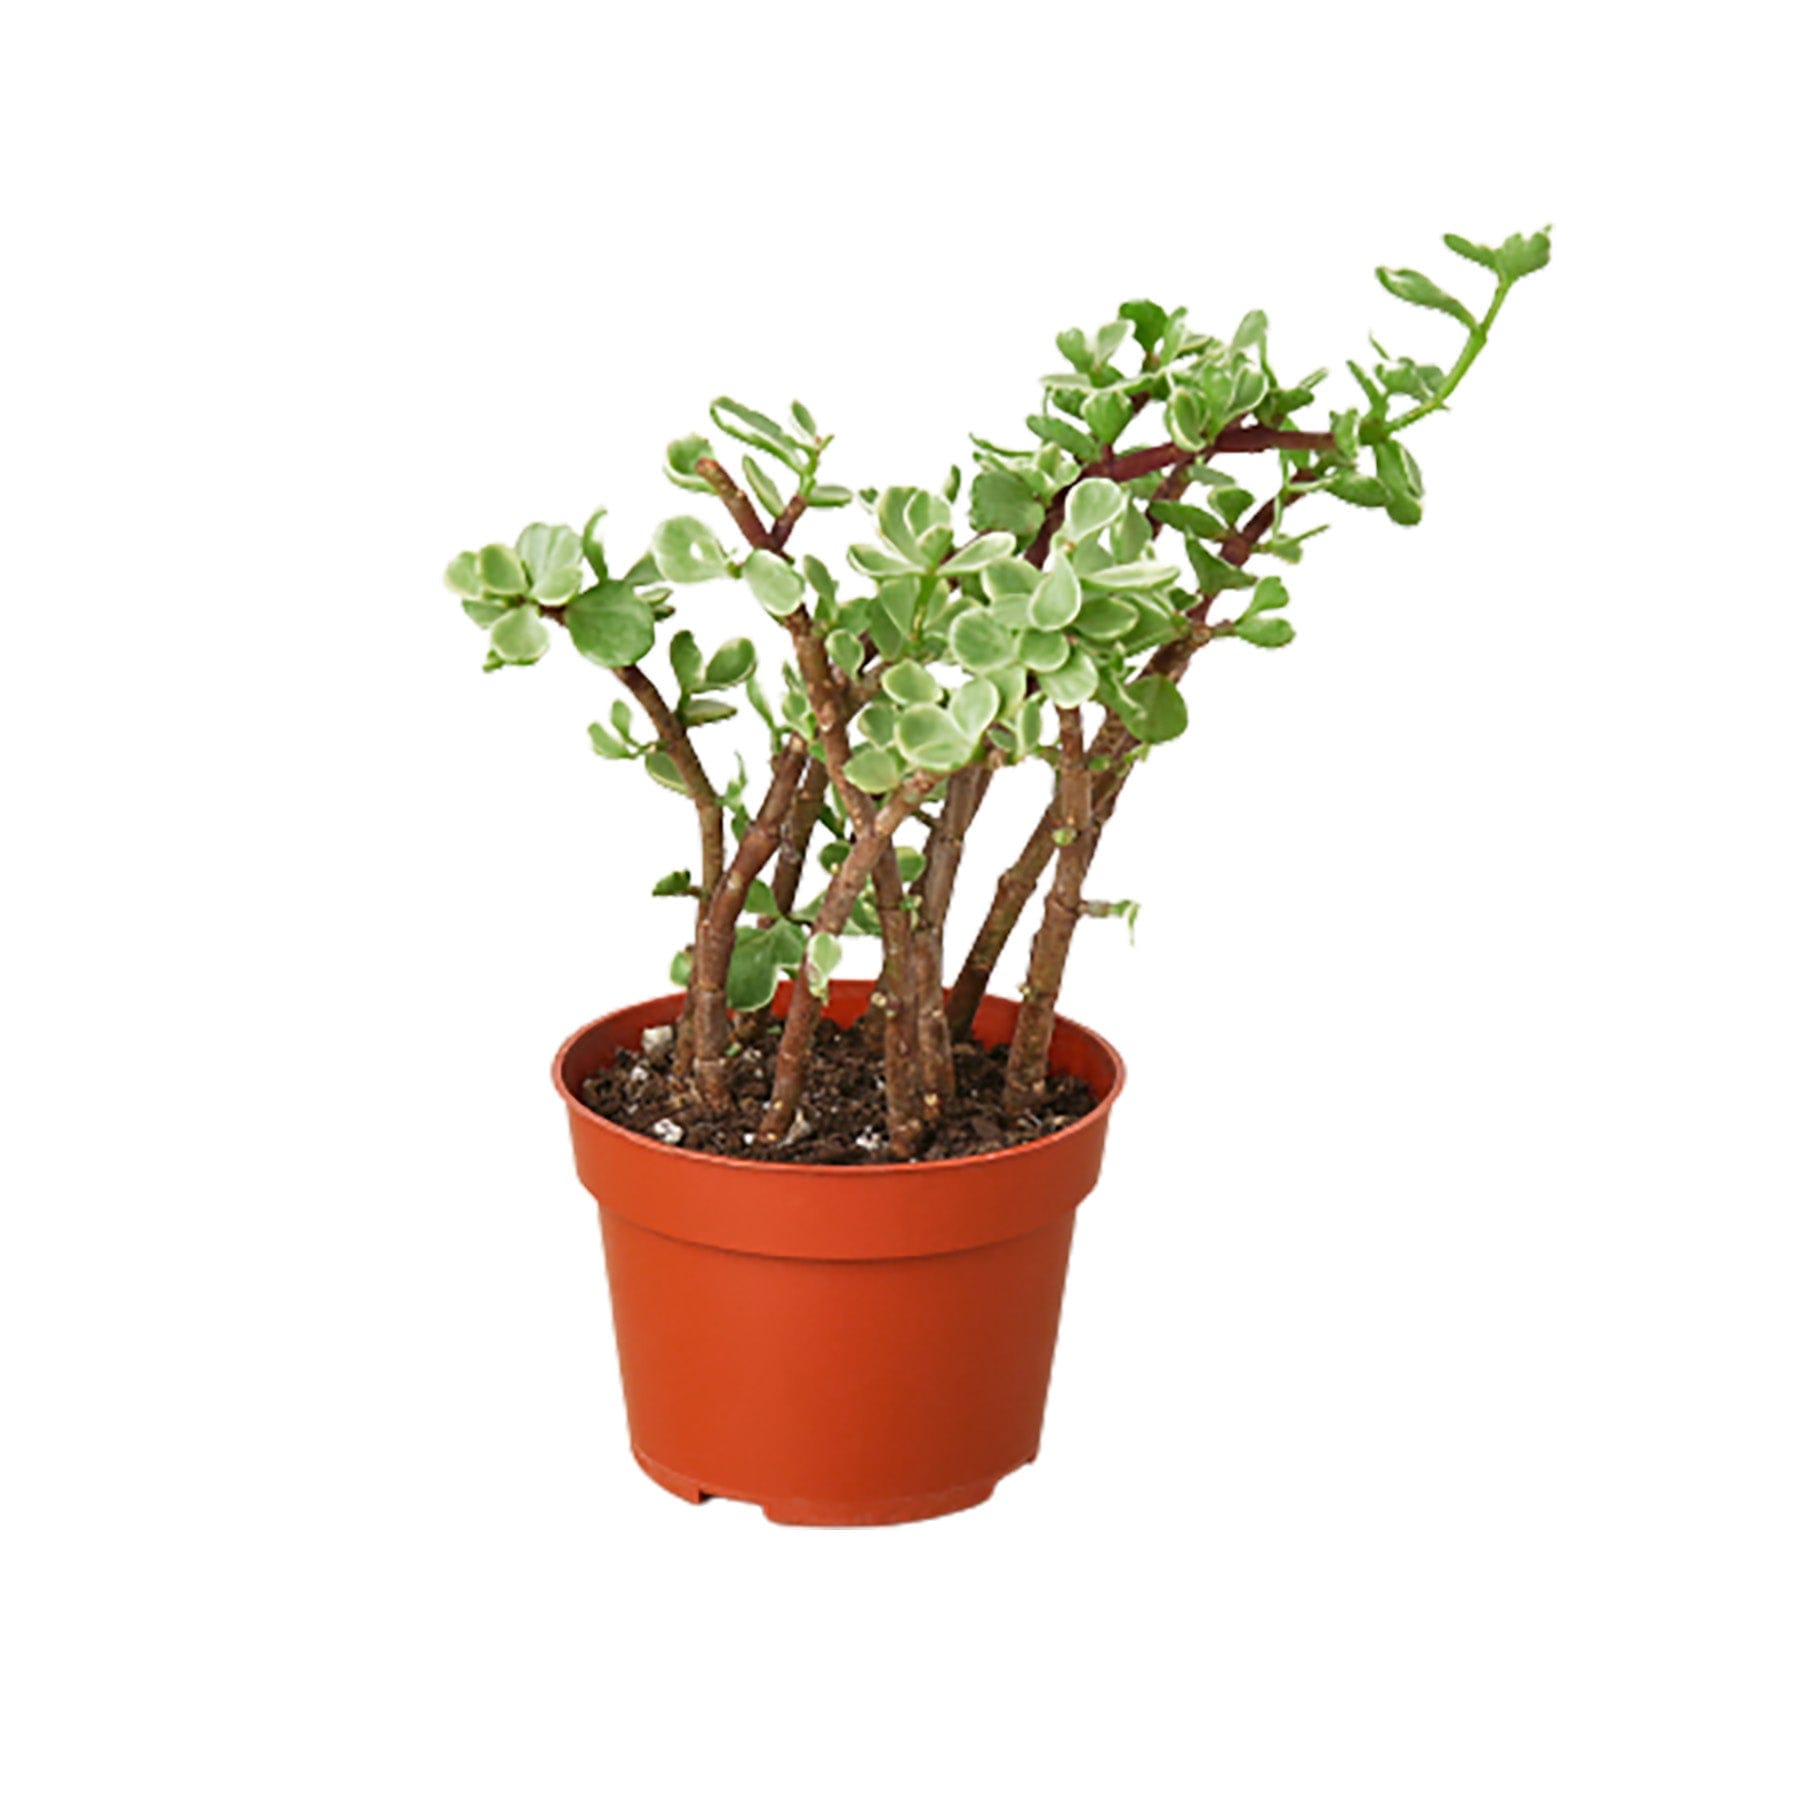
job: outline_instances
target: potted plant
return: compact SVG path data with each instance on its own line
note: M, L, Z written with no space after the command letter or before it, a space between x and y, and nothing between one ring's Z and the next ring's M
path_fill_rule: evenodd
M638 765L689 809L695 853L654 888L690 908L671 972L677 992L614 1011L572 1035L554 1063L582 1181L598 1199L634 1453L651 1477L685 1498L744 1497L785 1522L874 1523L926 1517L974 1504L1037 1451L1075 1207L1092 1187L1124 1067L1103 1039L1055 1014L1066 960L1082 919L1134 910L1093 897L1089 870L1135 767L1185 732L1183 683L1198 652L1219 642L1276 650L1294 639L1285 575L1325 523L1294 527L1334 502L1418 524L1424 500L1412 429L1443 409L1481 353L1511 288L1549 261L1547 232L1486 246L1452 235L1445 243L1493 280L1480 315L1416 270L1377 271L1390 295L1452 317L1467 335L1448 369L1386 352L1349 368L1361 397L1313 424L1323 369L1291 383L1274 374L1260 311L1221 339L1149 301L1131 301L1095 332L1065 331L1021 448L975 438L972 480L852 491L822 478L830 438L798 402L784 421L723 398L710 417L741 449L735 474L705 435L668 446L667 477L723 514L665 519L635 562L609 561L596 512L581 531L545 524L454 559L446 581L487 636L490 671L535 664L561 635L623 688L590 737L601 758ZM944 933L967 833L1000 814L995 792L1049 773L1049 794L948 983ZM751 639L718 632L719 597L689 610L677 597L714 583L732 583L785 630L789 655L766 688ZM862 502L873 528L837 571L795 543L809 513ZM990 994L991 972L1042 885L1021 999ZM710 744L740 695L764 744L727 779ZM849 940L877 948L872 979L838 976Z

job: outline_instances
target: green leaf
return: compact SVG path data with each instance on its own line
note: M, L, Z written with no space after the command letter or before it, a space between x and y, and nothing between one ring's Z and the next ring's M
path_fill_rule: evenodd
M926 704L908 705L899 715L895 743L914 767L934 772L949 772L968 762L974 753L974 745L955 725L950 716L942 707Z
M1068 420L1045 414L1036 414L1027 418L1026 423L1029 429L1042 440L1056 445L1085 463L1097 459L1099 446L1091 436Z
M615 731L621 739L630 742L632 738L633 718L629 704L623 698L614 701L610 711L610 717Z
M915 565L885 546L869 544L856 544L851 546L846 554L846 559L857 572L877 579L915 573Z
M1389 439L1377 444L1373 450L1377 473L1390 494L1419 499L1423 494L1422 475L1416 461L1406 447L1395 440Z
M1069 491L1065 507L1064 531L1078 542L1095 536L1112 524L1123 512L1126 502L1125 492L1117 483L1105 478L1091 478L1080 482Z
M1020 645L1020 658L1026 669L1039 674L1059 668L1068 660L1072 647L1068 639L1062 632L1032 629L1024 632Z
M644 759L645 771L661 786L686 797L689 791L677 766L665 750L656 749L649 752Z
M1073 628L1085 638L1104 641L1125 637L1136 627L1138 620L1137 610L1127 602L1108 596L1095 596L1084 601Z
M670 664L682 694L692 692L702 681L704 674L704 657L691 631L683 630L676 633L669 646Z
M1133 415L1131 403L1127 396L1114 387L1094 393L1082 407L1083 422L1097 441L1104 446L1112 444L1129 423Z
M588 659L606 667L623 667L637 662L651 650L655 640L655 619L651 609L625 582L607 582L584 591L571 602L562 615L577 651Z
M1241 619L1236 626L1236 635L1259 647L1272 648L1280 647L1290 642L1295 635L1294 627L1285 618L1264 614Z
M897 724L897 710L883 701L875 701L861 708L856 716L857 726L869 740L878 746L886 747L891 744Z
M597 722L588 727L592 748L597 754L609 760L630 760L634 753L625 742Z
M1031 625L1040 630L1061 630L1077 616L1081 602L1080 580L1073 565L1062 552L1052 555L1050 563L1029 603L1028 614Z
M841 961L842 949L840 940L834 933L816 932L808 944L805 964L807 985L814 996L822 1000L828 998L831 975Z
M1146 560L1097 569L1087 574L1085 579L1092 584L1109 590L1148 589L1163 586L1174 580L1178 572L1174 567L1154 560Z
M1262 310L1252 310L1246 314L1240 322L1229 345L1230 352L1235 356L1255 347L1265 344L1269 321Z
M1012 555L1016 546L1010 533L992 532L979 535L939 566L943 575L958 575L979 570Z
M713 653L704 670L704 684L710 688L728 688L742 683L755 671L757 660L756 648L748 638L738 637L727 640Z
M1520 279L1547 266L1551 251L1549 231L1548 227L1527 237L1516 234L1509 236L1495 253L1495 268L1502 278L1509 282Z
M752 456L746 454L742 460L743 475L747 486L771 517L778 516L783 510L785 503L772 478Z
M973 608L958 615L949 626L948 639L949 652L963 668L974 674L985 675L1006 667L1017 658L1017 646L1013 635L982 609Z
M725 575L728 571L727 558L719 540L704 522L690 516L677 516L661 523L652 535L651 554L659 572L666 580L679 584L698 583Z
M477 555L473 552L464 552L452 560L445 570L444 578L445 584L452 592L469 599L479 598L483 591Z
M1381 507L1386 505L1389 497L1385 484L1376 477L1343 471L1318 484L1329 494L1352 505L1363 507Z
M902 880L910 883L923 872L926 860L922 852L910 846L901 845L896 847L896 861Z
M1188 715L1185 700L1173 681L1162 675L1146 675L1131 683L1124 691L1121 715L1134 736L1145 744L1158 744L1179 737L1187 729Z
M884 673L881 680L882 689L891 699L903 706L933 704L942 696L942 688L932 674L915 660L905 660L896 664Z
M683 897L690 894L694 886L690 869L681 869L672 872L659 879L651 890L653 897Z
M1215 556L1195 540L1189 539L1187 543L1188 553L1201 593L1215 594L1231 589L1254 587L1255 577Z
M1031 540L1041 528L1045 515L1044 508L1023 479L1010 470L982 470L971 483L969 508L971 524L980 532L998 531L1009 533L1017 539Z
M866 792L874 794L885 793L899 784L904 772L899 760L891 750L868 743L854 751L845 764L845 776L853 785Z
M855 676L860 670L865 653L863 641L859 635L849 630L836 630L829 634L826 641L827 653L833 663L847 674Z
M796 399L790 403L790 413L799 431L808 439L815 439L820 435L815 418L809 409L800 401Z
M1282 580L1277 577L1264 577L1257 582L1250 601L1239 620L1261 613L1276 611L1287 606L1289 602L1288 592Z
M461 603L465 615L485 631L509 610L507 601L496 599L464 599Z
M778 986L780 971L775 957L772 933L759 930L747 930L739 933L733 947L726 983L727 1005L740 1012L757 1011L771 1003Z
M744 895L743 910L749 914L769 916L779 915L780 911L772 888L764 880L757 878L749 883Z
M706 437L695 434L678 439L669 444L666 451L664 471L668 479L680 488L697 492L711 492L710 484L695 472L696 465L703 458L716 460L712 445Z
M1415 270L1381 267L1376 270L1377 279L1388 292L1407 303L1447 314L1472 330L1476 322L1474 316L1462 302L1446 292L1428 277Z
M805 584L799 572L779 555L760 548L751 553L744 566L743 574L755 598L772 617L785 618L801 606L805 593Z
M607 547L599 541L599 524L607 515L607 508L600 506L590 513L585 526L581 527L581 551L594 575L594 581L607 581Z
M774 456L797 473L805 473L809 466L806 450L773 419L726 397L721 397L712 403L709 413L719 428L740 441Z
M1000 693L995 684L981 677L976 677L958 689L949 700L949 714L959 732L973 743L977 742L998 714L1000 707Z
M829 568L817 557L809 553L802 558L802 567L807 581L827 604L835 602L838 591L837 583Z
M1443 241L1454 253L1490 270L1498 270L1498 252L1491 248L1454 233L1445 233Z
M732 704L704 696L684 695L676 707L678 717L684 726L695 728L736 716L737 708Z
M1254 502L1254 495L1241 488L1234 486L1217 489L1212 496L1213 503L1220 515L1233 525Z
M678 987L686 987L692 975L692 958L689 950L683 949L675 954L669 967L669 980Z
M1153 350L1161 338L1168 323L1168 314L1161 306L1151 301L1139 299L1123 303L1118 310L1119 316L1128 322L1140 347L1147 352Z
M477 566L482 588L489 594L511 597L524 595L528 585L528 574L514 549L504 544L490 544L477 552Z
M808 504L815 509L840 508L849 505L855 496L849 488L835 484L815 484L808 495Z
M1174 393L1165 411L1166 421L1171 437L1183 449L1191 452L1203 449L1208 438L1205 410L1198 396L1185 386Z
M581 585L581 540L566 526L527 526L518 535L518 555L531 579L531 591L538 599L567 598ZM566 576L570 586L557 595L545 586L545 581L556 583L561 576Z
M549 648L549 632L535 606L527 604L509 610L492 628L489 641L493 654L508 664L529 665L542 658Z
M1098 670L1093 660L1084 649L1075 648L1061 667L1040 675L1040 687L1046 698L1059 707L1077 706L1092 698L1098 685Z
M1205 508L1189 503L1173 501L1158 501L1150 507L1151 516L1159 522L1173 527L1181 532L1219 541L1229 535L1229 527Z

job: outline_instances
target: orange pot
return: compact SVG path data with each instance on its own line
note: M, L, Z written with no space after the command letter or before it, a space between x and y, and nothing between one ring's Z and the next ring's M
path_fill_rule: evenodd
M605 1121L577 1098L581 1083L651 1026L674 1022L682 999L675 994L612 1013L577 1032L559 1051L553 1074L569 1111L578 1176L598 1202L633 1454L651 1479L693 1503L714 1495L754 1502L776 1522L825 1525L882 1524L926 1518L976 1505L1038 1449L1076 1206L1096 1183L1110 1108L1125 1078L1118 1054L1099 1036L1059 1019L1051 1045L1052 1066L1084 1077L1099 1098L1095 1110L1064 1130L1025 1146L939 1162L848 1167L751 1163L673 1148ZM1018 1004L993 997L982 1002L974 1033L986 1045L1008 1040ZM871 982L834 981L827 1016L848 1024L866 1008Z

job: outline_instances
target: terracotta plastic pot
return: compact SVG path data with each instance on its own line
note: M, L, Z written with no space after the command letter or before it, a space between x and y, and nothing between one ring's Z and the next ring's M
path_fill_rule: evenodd
M578 1099L581 1083L652 1026L675 1021L682 997L674 994L613 1013L579 1030L559 1051L553 1074L569 1111L578 1176L598 1202L633 1454L654 1481L693 1503L714 1495L750 1501L784 1524L867 1525L922 1519L976 1505L1038 1450L1076 1207L1097 1180L1109 1111L1125 1079L1119 1055L1099 1036L1059 1019L1051 1046L1052 1067L1083 1077L1099 1096L1095 1110L1066 1129L1031 1144L972 1157L913 1164L837 1167L744 1162L670 1147L607 1122ZM1008 1041L1018 1005L992 997L982 1003L974 1033L985 1044ZM834 981L827 1016L848 1024L866 1008L870 982Z

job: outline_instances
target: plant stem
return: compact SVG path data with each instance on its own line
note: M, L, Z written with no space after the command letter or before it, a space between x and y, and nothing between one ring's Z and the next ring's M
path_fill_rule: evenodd
M1097 841L1093 823L1093 785L1079 707L1059 708L1060 740L1058 763L1056 868L1040 928L1033 943L1026 985L1009 1055L1003 1100L1008 1118L1017 1119L1041 1104L1046 1087L1049 1049L1055 1021L1055 1007L1074 929L1081 915L1083 885Z
M769 533L768 548L778 553L784 552L785 545L799 519L805 511L808 503L804 494L797 491L790 499L774 523Z
M1489 333L1510 290L1511 282L1500 279L1486 313L1470 330L1462 350L1435 394L1389 424L1387 430L1389 436L1409 427L1443 407L1486 345Z
M954 1039L967 1039L999 959L1055 851L1055 837L1059 824L1059 802L1053 797L1016 860L1001 877L986 916L960 970L947 1007L947 1020ZM1126 759L1137 741L1116 715L1110 715L1096 734L1088 761L1102 765L1094 777L1093 820L1096 837L1110 820L1125 781L1136 764ZM1212 597L1205 597L1188 616L1193 628L1187 637L1159 647L1145 665L1145 674L1160 674L1179 684L1197 650L1211 639L1203 617Z
M921 1108L926 1124L934 1124L956 1091L952 1038L943 985L943 936L948 910L968 831L985 796L994 771L984 762L955 772L946 784L945 798L926 845L925 866L913 887L917 906L913 935L913 982L919 1014L919 1041L921 1061Z
M693 471L704 479L729 512L741 533L754 549L775 550L771 534L750 498L716 459L706 457L696 460Z
M806 871L806 853L821 812L825 810L825 787L831 776L816 756L808 756L804 775L792 809L781 823L781 849L776 853L774 878L775 909L785 917L800 897L800 878Z
M755 818L742 839L703 916L698 934L690 992L694 1075L703 1106L715 1117L730 1109L731 1096L726 1055L729 1032L726 986L738 923L748 888L774 854L808 755L804 739L794 737L775 760L771 782Z
M684 1075L690 1067L694 1049L694 971L707 908L722 875L724 860L724 810L684 727L647 674L635 663L614 670L650 720L659 744L674 763L698 815L701 842L702 870L687 994L677 1028L676 1070Z
M1334 448L1336 440L1331 433L1232 424L1225 427L1204 449L1192 452L1172 442L1121 453L1107 452L1082 469L1051 503L1043 522L1024 559L1040 568L1060 528L1068 492L1081 481L1100 476L1123 483L1158 470L1169 470L1171 476L1197 462L1208 461L1220 454L1260 452L1268 450L1319 451Z
M839 933L897 830L939 778L923 772L914 774L892 792L865 832L860 832L826 890L814 923L815 933ZM777 1054L772 1094L756 1132L756 1142L763 1145L779 1143L793 1125L823 1001L803 978L794 983L792 1000Z

